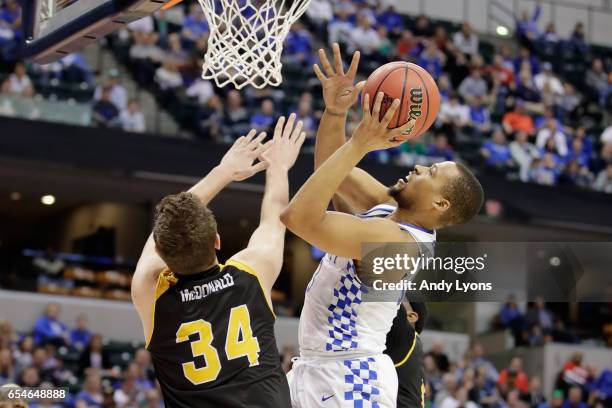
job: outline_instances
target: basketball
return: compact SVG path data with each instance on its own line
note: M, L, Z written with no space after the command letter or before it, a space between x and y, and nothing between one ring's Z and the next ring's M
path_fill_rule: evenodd
M377 92L384 92L384 97L380 113L382 117L395 99L400 99L401 103L390 123L389 128L395 128L401 126L410 120L417 119L409 138L417 137L426 132L436 119L440 104L440 97L437 85L429 73L421 67L412 63L399 61L385 64L374 71L367 79L363 92L369 94L370 110L372 110Z

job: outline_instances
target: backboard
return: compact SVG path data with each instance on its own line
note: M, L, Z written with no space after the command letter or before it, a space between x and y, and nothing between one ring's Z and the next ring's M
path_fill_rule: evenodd
M170 5L178 2L173 0L23 0L23 22L25 43L22 52L22 57L30 62L43 63L48 63L80 50L90 43L123 26L153 13L167 4Z

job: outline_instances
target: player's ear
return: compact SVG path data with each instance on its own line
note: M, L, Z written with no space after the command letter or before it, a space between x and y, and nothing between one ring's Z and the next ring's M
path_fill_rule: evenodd
M447 199L439 195L438 195L434 197L433 204L434 209L441 212L445 212L449 210L451 205L450 201Z
M408 311L407 314L407 318L409 322L413 324L417 322L419 317L417 312L412 311Z
M216 234L215 241L215 250L219 251L221 248L221 241L220 236L217 232Z

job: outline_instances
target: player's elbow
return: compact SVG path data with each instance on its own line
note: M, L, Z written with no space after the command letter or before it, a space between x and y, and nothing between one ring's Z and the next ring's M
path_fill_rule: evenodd
M295 220L296 216L295 211L292 210L290 206L288 206L281 212L280 217L281 222L288 228L291 229L295 224Z

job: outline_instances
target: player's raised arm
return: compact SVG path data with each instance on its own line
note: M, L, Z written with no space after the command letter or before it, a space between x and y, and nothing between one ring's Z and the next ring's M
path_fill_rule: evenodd
M315 151L315 171L329 157L346 142L345 128L348 111L356 102L365 82L354 84L360 56L359 50L354 53L348 70L344 72L343 63L339 45L334 42L333 47L334 60L332 65L323 49L318 50L321 66L314 64L314 70L322 85L325 110L321 119L316 138ZM393 200L387 194L387 188L366 172L358 168L354 168L340 185L337 193L338 197L334 198L334 208L350 206L354 211L363 212L376 205Z
M399 105L399 100L395 100L382 119L378 119L384 94L378 93L372 114L366 110L362 121L351 138L320 166L301 188L283 213L281 218L289 229L310 243L327 252L343 257L361 259L361 244L365 242L406 242L411 239L409 235L404 233L389 219L366 219L327 210L328 203L342 182L364 156L370 151L396 146L399 142L392 140L414 125L412 121L399 128L389 130L387 127ZM368 98L366 94L366 104L368 107Z
M240 181L248 178L260 171L264 170L269 165L265 160L254 164L255 160L270 147L271 143L262 144L265 133L258 134L253 129L247 136L243 136L236 141L224 156L219 165L214 168L200 181L188 191L194 195L206 205L224 188L233 181ZM140 257L132 280L131 291L133 302L142 320L145 336L150 332L152 305L154 298L154 291L159 274L166 268L166 264L156 252L154 239L151 233L146 242Z
M255 270L265 291L265 295L269 298L272 287L277 278L282 266L284 248L285 226L280 220L280 215L289 202L289 193L288 172L295 162L305 138L305 134L302 130L303 125L301 121L295 123L296 115L292 113L285 124L285 117L280 118L276 126L271 147L263 154L263 159L268 165L266 172L266 184L259 225L252 235L247 248L234 255L231 259L245 264Z

